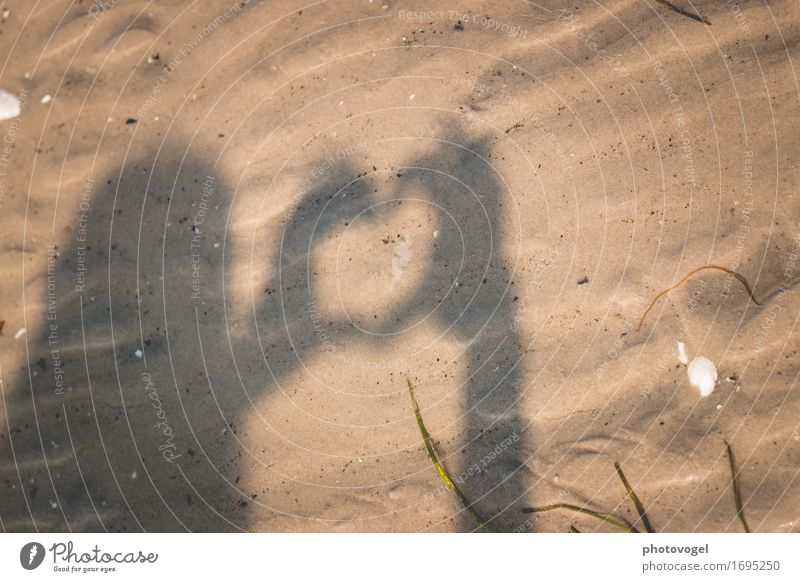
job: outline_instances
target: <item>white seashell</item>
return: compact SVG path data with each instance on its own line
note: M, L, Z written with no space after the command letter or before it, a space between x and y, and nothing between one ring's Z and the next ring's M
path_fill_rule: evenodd
M689 361L686 351L686 347L684 343L680 341L677 341L678 349L678 358L680 363L686 365L690 362Z
M690 383L699 391L701 397L705 397L711 394L715 387L718 376L717 370L714 364L707 357L699 356L693 359L689 364L687 370Z
M19 99L15 96L3 90L0 90L0 120L10 119L18 116L21 111L21 107Z

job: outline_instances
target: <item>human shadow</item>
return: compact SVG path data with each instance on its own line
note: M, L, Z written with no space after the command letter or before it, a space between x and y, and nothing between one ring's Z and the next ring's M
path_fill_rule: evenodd
M461 388L465 413L460 471L453 471L457 483L491 531L524 531L531 528L520 524L519 510L525 494L528 475L523 453L528 437L520 411L522 391L521 364L524 351L514 325L514 288L515 260L509 244L519 234L510 226L514 219L503 215L504 187L490 161L491 155L488 141L453 132L432 140L436 147L403 168L404 181L398 184L397 198L401 199L405 190L423 189L439 217L437 223L449 225L437 239L433 256L423 280L427 283L396 309L405 319L386 319L406 326L415 320L432 315L438 327L465 347L458 363L463 367ZM476 524L463 516L464 526L474 528Z
M68 246L55 249L41 282L46 289L38 331L27 346L28 362L14 386L4 385L7 426L0 428L2 459L0 518L6 531L233 531L249 529L252 504L270 505L244 489L241 477L256 460L238 436L256 401L322 350L319 331L310 322L310 306L323 301L308 263L317 243L356 216L372 221L393 212L393 204L375 205L373 176L347 162L337 163L291 205L265 288L253 296L253 317L235 316L225 279L233 276L229 265L245 258L225 248L231 189L209 159L176 147L164 147L159 155L143 155L97 183L89 181L65 236ZM490 165L487 141L456 134L431 141L426 153L406 165L392 187L395 202L424 193L445 229L438 239L420 286L393 308L370 338L380 349L382 340L425 318L463 346L462 387L465 407L462 451L449 457L458 462L458 484L493 531L517 529L526 476L522 454L527 434L519 411L521 346L514 332L511 285L514 267L508 264L502 186ZM328 322L328 333L342 343L363 335L349 319ZM476 526L462 515L464 529Z
M38 334L27 340L28 361L15 385L4 385L7 428L0 443L4 494L0 498L0 515L8 531L223 531L240 527L221 498L224 470L209 473L208 464L225 467L230 447L220 437L218 414L209 417L199 357L195 312L210 326L223 323L221 260L213 254L212 234L224 232L226 199L230 189L210 161L173 143L130 160L101 180L89 176L75 206L61 209L71 215L59 237L68 243L54 243L46 269L38 283L47 289L39 308ZM203 300L191 299L203 287Z

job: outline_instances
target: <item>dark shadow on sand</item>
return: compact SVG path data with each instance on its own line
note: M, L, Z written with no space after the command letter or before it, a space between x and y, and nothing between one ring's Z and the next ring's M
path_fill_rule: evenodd
M249 528L248 515L254 504L271 505L241 488L241 476L254 461L236 435L256 399L296 370L321 344L309 318L309 304L318 301L312 271L306 268L309 252L328 232L359 214L367 221L392 212L392 203L374 207L372 176L343 162L328 171L287 215L281 249L269 271L272 279L257 299L255 319L232 322L224 291L227 266L244 259L223 246L232 189L209 161L175 146L158 157L143 155L106 178L87 184L85 206L67 209L77 217L65 236L71 244L54 250L51 269L41 274L53 292L43 300L37 334L28 343L29 364L3 389L9 426L0 426L1 479L0 518L6 531L232 531ZM527 475L521 451L527 436L518 409L522 380L519 365L523 350L513 329L513 271L504 246L503 187L490 166L487 143L456 135L431 141L430 154L403 164L402 177L394 182L394 199L425 194L439 214L437 221L465 234L440 237L420 289L395 308L379 332L389 335L429 315L440 328L463 344L463 396L466 406L464 441L454 475L474 464L482 469L458 485L495 532L518 528ZM346 320L330 322L330 334L343 342L362 333ZM464 530L475 526L463 515ZM413 377L416 370L397 370Z

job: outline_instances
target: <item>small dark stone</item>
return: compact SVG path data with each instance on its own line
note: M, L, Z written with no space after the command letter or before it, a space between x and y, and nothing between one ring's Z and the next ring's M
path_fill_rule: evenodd
M125 123L129 125L138 123L138 120L134 118L128 118Z
M454 30L457 31L463 31L464 29L464 27L460 20L454 26Z
M584 276L584 277L580 279L577 283L579 285L583 285L588 283L589 281L588 277Z

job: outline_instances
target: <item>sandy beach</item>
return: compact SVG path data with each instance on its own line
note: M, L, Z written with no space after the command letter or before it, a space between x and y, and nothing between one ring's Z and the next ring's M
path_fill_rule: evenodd
M574 504L647 530L616 469L620 467L658 532L743 532L795 532L800 528L800 193L800 81L800 5L792 0L545 2L280 1L184 0L7 1L0 10L0 88L11 96L11 111L0 127L0 525L7 532L271 531L278 532L587 532L619 530L611 523L555 505ZM410 382L439 465L463 497L454 494L432 462L409 393Z

